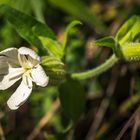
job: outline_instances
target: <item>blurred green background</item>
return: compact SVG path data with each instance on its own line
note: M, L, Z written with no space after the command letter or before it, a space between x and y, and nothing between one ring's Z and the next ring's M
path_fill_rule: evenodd
M0 0L0 4L5 3L23 12L33 16L40 21L48 24L51 29L55 32L59 41L63 41L64 37L64 32L68 24L73 20L80 20L83 24L73 29L70 33L68 44L66 59L66 69L69 73L83 71L97 66L105 61L109 57L112 52L109 48L100 48L91 44L92 40L109 35L114 35L122 24L126 20L133 15L140 15L140 0ZM128 63L121 61L114 66L113 68L97 77L94 77L86 80L80 81L80 83L84 89L86 94L86 99L85 108L80 117L73 123L61 105L58 109L44 126L35 138L37 140L115 140L122 128L138 106L140 102L140 67L139 62L133 63ZM43 89L36 86L29 99L19 110L13 112L9 111L6 105L7 100L14 91L18 85L18 84L13 86L8 90L4 91L0 91L0 133L1 139L14 140L30 140L29 136L37 124L50 109L53 105L55 100L61 92L66 92L65 96L67 97L67 91L58 90L58 86L49 86ZM33 47L20 37L11 25L0 15L0 50L1 50L11 47L15 47L19 48L21 46ZM122 140L130 140L130 136L134 135L134 127L140 120L133 119L132 124L123 135ZM136 140L140 138L139 132L137 133ZM80 103L80 99L76 101Z

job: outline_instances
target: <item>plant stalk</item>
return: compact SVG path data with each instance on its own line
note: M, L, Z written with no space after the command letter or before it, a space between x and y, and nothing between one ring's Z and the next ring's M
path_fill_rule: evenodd
M90 78L94 76L96 76L104 72L110 68L119 60L118 57L117 58L115 54L113 54L110 58L105 61L106 62L97 67L93 69L86 71L87 72L75 73L71 74L71 77L75 79L85 79Z

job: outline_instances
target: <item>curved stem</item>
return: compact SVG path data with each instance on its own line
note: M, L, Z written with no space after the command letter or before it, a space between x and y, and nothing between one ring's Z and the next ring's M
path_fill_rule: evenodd
M115 55L114 53L110 58L106 60L106 62L95 68L87 71L86 72L76 73L71 74L71 77L75 79L82 79L91 78L92 77L100 74L112 67L118 60L118 59Z

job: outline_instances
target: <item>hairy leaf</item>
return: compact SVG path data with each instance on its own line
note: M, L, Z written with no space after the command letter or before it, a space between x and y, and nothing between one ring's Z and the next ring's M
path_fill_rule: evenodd
M134 16L132 17L124 23L120 29L119 30L115 38L117 42L119 42L120 45L122 45L128 42L134 42L140 34L140 18L138 16Z
M93 44L97 46L104 46L109 47L113 49L114 49L115 45L115 41L113 37L109 36L110 37L106 37L93 41Z
M34 18L13 8L7 5L1 5L0 8L0 14L4 16L13 26L22 38L23 38L30 43L30 44L39 48L39 50L44 49L41 47L43 47L41 42L38 37L40 35L50 38L55 39L55 37L53 33L49 27L45 24L42 23L38 21Z
M61 103L65 113L73 120L76 121L83 112L85 108L85 103L86 99L84 90L80 83L78 81L68 78L67 81L60 85L59 92L60 94L59 95Z
M53 40L53 39L41 36L39 36L39 38L41 41L43 45L48 51L49 54L53 56L58 58L62 58L63 54L62 45L57 41Z
M66 44L67 46L68 36L69 34L74 27L75 26L81 24L81 22L76 20L74 21L73 21L67 26L64 37L63 49L65 52Z

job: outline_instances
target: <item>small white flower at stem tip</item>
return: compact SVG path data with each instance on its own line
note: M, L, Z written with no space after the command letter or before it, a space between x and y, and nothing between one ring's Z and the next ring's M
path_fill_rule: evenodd
M7 103L8 107L12 110L16 110L17 109L27 100L31 93L33 85L32 86L32 82L34 82L38 85L43 87L47 86L49 79L49 78L45 73L45 72L41 66L40 63L40 58L34 51L30 49L25 47L22 47L18 49L16 48L10 48L0 52L0 90L4 90L9 88L10 87L16 82L21 79L22 80L20 85L8 100Z

